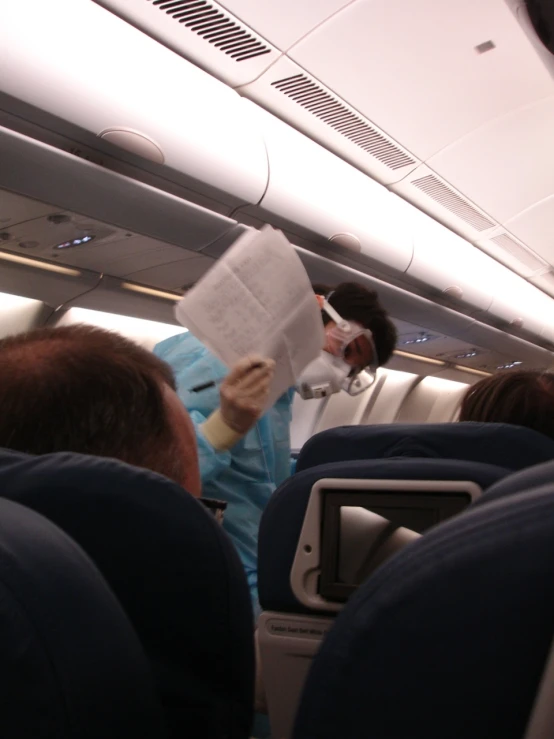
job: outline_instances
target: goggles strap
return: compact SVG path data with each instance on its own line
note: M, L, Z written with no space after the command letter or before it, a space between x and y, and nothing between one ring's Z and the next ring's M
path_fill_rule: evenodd
M339 329L345 331L349 330L349 323L343 319L335 309L328 303L327 299L324 299L322 308L327 314L336 324Z

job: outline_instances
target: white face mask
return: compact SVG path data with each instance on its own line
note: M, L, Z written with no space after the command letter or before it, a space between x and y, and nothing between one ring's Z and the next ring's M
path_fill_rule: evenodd
M351 396L355 396L363 392L373 384L375 376L365 371L352 375L353 368L343 360L325 351L321 351L320 355L305 368L299 377L296 384L296 390L303 399L312 399L323 398L343 390Z
M303 399L323 398L343 390L353 396L360 394L374 383L376 367L372 367L370 371L358 372L340 356L336 356L327 351L322 350L317 358L307 365L297 380L296 389ZM333 319L336 323L336 328L332 330L338 332L337 338L341 338L345 347L358 335L365 334L372 345L371 332L352 322L344 321L336 311L325 300L323 308ZM373 355L377 356L374 349Z
M297 379L296 388L301 397L305 399L323 398L340 391L352 368L343 360L325 351L321 351L319 357L309 363Z

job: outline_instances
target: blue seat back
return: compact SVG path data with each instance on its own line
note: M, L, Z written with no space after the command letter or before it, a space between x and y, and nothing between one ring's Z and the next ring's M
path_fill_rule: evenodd
M554 483L554 461L551 461L531 467L510 475L496 483L486 490L483 496L472 505L481 505L529 490L550 483Z
M359 739L469 739L522 739L554 631L554 485L550 483L540 488L476 507L428 532L390 560L357 591L337 619L314 662L306 684L294 732L294 739Z
M209 512L181 487L161 476L113 460L66 453L33 457L3 450L0 454L0 495L40 512L72 537L92 559L123 606L149 658L171 736L204 736L208 739L249 737L252 713L254 670L252 614L248 589L242 565L228 537Z
M458 423L430 424L389 424L370 426L348 426L331 429L315 435L304 446L299 455L296 468L297 472L326 463L362 459L381 459L399 457L453 459L497 465L514 471L554 459L554 441L540 433L526 428L505 424L484 424L472 422Z
M163 739L166 735L161 706L156 696L151 670L141 645L120 605L95 567L79 547L59 529L39 514L7 500L0 500L0 736L4 739L63 739L103 737L114 739Z
M509 474L510 470L487 464L454 460L401 458L395 459L344 462L325 464L299 472L284 482L272 496L262 517L259 536L258 563L258 581L260 602L263 610L303 613L309 611L295 598L290 583L290 576L312 486L319 480L325 478L366 479L447 480L472 481L484 489Z

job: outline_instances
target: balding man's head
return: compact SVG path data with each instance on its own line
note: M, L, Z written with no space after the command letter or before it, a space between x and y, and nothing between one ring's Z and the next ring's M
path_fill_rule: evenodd
M160 473L181 484L194 495L201 494L195 434L190 417L176 395L174 378L170 368L154 355L118 334L83 325L41 329L0 340L0 446L34 454L68 451L115 458Z

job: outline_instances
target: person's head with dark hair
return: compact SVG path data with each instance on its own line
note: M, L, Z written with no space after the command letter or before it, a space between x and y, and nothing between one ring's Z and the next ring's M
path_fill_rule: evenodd
M43 328L0 340L0 446L36 455L66 451L113 458L160 473L179 483L195 496L201 493L195 432L187 412L175 392L175 382L171 368L153 354L118 334L84 324L56 328Z
M519 370L497 374L479 381L468 389L461 405L459 421L468 421L506 423L530 428L554 439L554 374L547 372Z
M356 357L352 357L352 363L364 366L374 363L378 366L386 364L391 357L397 342L397 330L379 300L377 293L366 288L361 284L353 282L344 282L334 288L321 284L313 284L313 289L316 294L324 297L344 320L356 322L371 332L377 357L370 357L371 350L366 350L361 345ZM322 319L327 330L334 325L332 318L322 310Z

